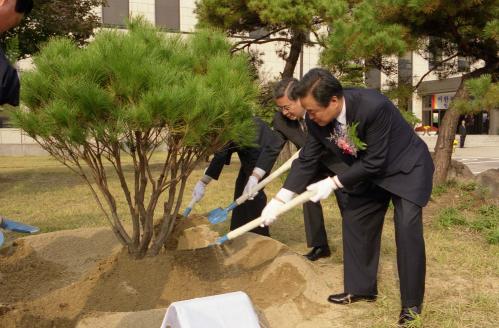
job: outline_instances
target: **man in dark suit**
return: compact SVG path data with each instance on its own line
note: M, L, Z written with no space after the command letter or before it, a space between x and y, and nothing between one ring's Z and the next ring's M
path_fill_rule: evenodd
M307 124L310 136L293 166L283 187L262 212L265 224L271 224L276 218L276 210L306 188L317 193L310 200L317 201L326 198L335 190L350 187L361 181L371 181L370 189L360 194L347 194L345 205L342 210L343 221L344 271L344 293L330 295L328 301L337 304L349 304L360 300L375 301L377 293L377 275L382 227L386 211L391 199L395 209L394 219L397 249L397 258L402 306L399 321L401 325L413 320L416 314L420 314L424 293L426 264L422 220L422 209L428 202L431 192L434 167L427 146L413 131L390 100L376 90L360 89L344 90L338 80L324 69L312 69L303 78L295 90L296 95L307 112ZM308 182L316 173L323 149L332 151L350 166L347 170L308 186Z
M242 147L230 141L224 148L214 154L214 156L205 172L204 176L199 180L195 186L193 193L193 197L197 202L201 200L204 195L206 187L213 179L218 180L224 166L230 164L230 160L233 153L237 153L239 157L241 165L238 176L235 183L234 200L242 195L248 180L252 175L257 161L263 148L267 148L274 152L278 152L277 148L280 147L280 142L275 134L265 122L255 116L254 121L257 132L256 135L255 146L251 147ZM230 230L233 230L243 225L260 216L262 209L265 207L267 200L266 194L262 188L253 198L238 206L233 210L230 225ZM270 160L261 163L260 174L264 176L271 171L273 164ZM251 231L266 236L270 236L268 227L259 227Z
M305 143L307 135L307 130L305 120L305 111L301 105L299 99L292 98L292 90L299 80L292 78L281 80L274 89L274 100L280 111L276 113L273 119L272 124L273 129L276 133L279 141L279 147L265 147L261 153L253 173L253 177L248 180L245 190L250 190L262 179L261 167L270 166L269 162L275 163L280 152L288 140L290 141L299 149L303 147ZM306 202L303 207L307 246L312 248L305 256L308 260L314 261L320 258L327 257L331 254L327 239L327 235L324 224L324 220L322 207L319 202ZM324 156L329 168L333 167L337 170L339 166L345 169L347 166L334 156ZM316 182L332 174L324 164L318 173L311 182Z
M13 106L19 106L19 93L20 85L18 75L16 69L12 67L2 51L0 49L0 105L9 104ZM33 6L32 0L0 0L0 34L18 25L24 16L30 12Z

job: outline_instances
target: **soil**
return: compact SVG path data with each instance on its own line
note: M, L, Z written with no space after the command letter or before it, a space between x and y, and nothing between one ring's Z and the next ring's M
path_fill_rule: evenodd
M71 230L37 235L16 240L10 247L4 247L0 252L0 327L50 327L105 328L160 327L168 304L177 301L241 290L249 295L261 320L261 326L279 328L372 327L372 317L364 318L365 313L373 310L373 304L360 302L348 307L331 305L326 300L330 292L343 290L343 265L339 259L311 262L276 240L249 233L221 246L204 247L218 236L212 231L206 217L192 216L177 221L172 237L158 256L134 260L123 250L110 230L105 228ZM496 295L499 287L495 273L475 277L465 268L443 265L439 256L447 253L434 250L428 256L427 295L434 303L428 307L436 313L445 309L436 307L437 300L460 307L474 306L476 299L463 300L463 295L473 295L485 289L488 295ZM392 235L383 246L388 255L381 261L379 278L385 292L378 300L380 315L389 310L387 317L395 319L398 314L398 287L394 240ZM465 199L457 193L452 192L441 195L424 209L424 223L428 228L435 223L435 218L441 208L463 203ZM469 206L475 207L482 202L479 194L472 194ZM472 308L475 322L482 322L482 312ZM462 239L478 239L476 234L468 233ZM496 320L490 325L484 324L479 327L495 327ZM390 306L381 306L391 300L397 300ZM384 326L393 326L394 322L389 322Z
M134 261L119 245L109 229L80 229L33 236L16 241L13 245L3 250L0 256L0 327L137 327L137 322L158 327L170 302L241 290L248 294L260 316L263 327L317 327L319 322L329 321L332 315L325 300L331 288L321 276L320 269L281 243L272 239L249 233L223 245L199 248L217 236L210 230L205 217L193 217L176 225L172 239L160 255ZM196 245L196 231L202 241ZM339 289L342 281L337 281ZM196 249L181 249L189 247Z

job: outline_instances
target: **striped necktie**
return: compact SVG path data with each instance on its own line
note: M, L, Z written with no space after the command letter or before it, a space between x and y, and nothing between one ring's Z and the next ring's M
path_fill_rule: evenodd
M302 132L307 133L307 128L306 123L304 119L300 119L298 120L300 128Z

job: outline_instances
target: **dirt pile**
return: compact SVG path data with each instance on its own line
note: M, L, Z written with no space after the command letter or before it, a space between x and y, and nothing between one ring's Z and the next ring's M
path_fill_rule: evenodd
M330 287L319 276L317 267L275 240L249 233L225 245L189 250L175 250L187 246L182 240L186 237L194 239L195 231L200 231L202 237L206 237L206 218L198 218L190 222L184 221L184 226L175 228L174 236L161 255L133 261L124 250L116 252L116 243L109 245L106 250L102 249L113 237L110 231L84 231L88 238L82 238L81 230L62 232L55 239L48 234L27 238L12 254L0 256L0 268L11 262L40 263L19 279L4 273L1 295L9 294L9 304L0 308L0 327L30 327L35 321L37 327L88 327L95 316L101 320L110 320L108 327L126 326L125 318L131 315L100 317L109 312L133 312L164 308L175 301L241 290L250 296L256 308L263 313L272 327L317 327L318 320L330 320L331 312L325 300ZM30 287L34 291L27 297L14 293L14 284L20 284L38 278ZM60 250L61 238L68 240L78 239L79 242ZM98 255L87 253L94 243L99 245ZM48 274L37 277L43 269L47 269ZM70 270L70 266L78 266L81 270ZM52 288L42 287L47 281ZM65 251L72 256L64 256ZM51 249L52 245L59 250Z

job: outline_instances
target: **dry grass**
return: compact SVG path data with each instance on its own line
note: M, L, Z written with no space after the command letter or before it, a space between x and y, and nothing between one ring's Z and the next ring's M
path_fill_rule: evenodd
M498 201L473 197L468 193L463 193L459 186L453 185L438 193L425 211L424 219L427 256L427 274L426 295L422 320L424 327L499 327L499 246L488 244L484 234L462 226L451 225L445 228L437 222L441 208L448 207L456 208L466 218L475 215L480 207L487 204L499 205ZM99 210L87 187L78 177L54 160L44 157L0 157L0 215L39 226L43 232L83 227L106 226L106 220ZM399 310L399 295L395 255L396 249L394 241L393 222L390 214L384 227L379 280L380 297L376 303L351 305L359 311L352 311L352 316L344 319L344 327L394 327ZM194 213L204 213L214 208L228 205L232 201L233 184L239 166L235 163L224 169L220 181L214 181L208 187L206 197L194 209ZM287 214L271 227L273 237L285 243L298 252L306 251L303 221L300 208ZM333 199L324 203L327 228L331 246L336 250L331 258L320 261L319 265L326 275L342 263L341 228L338 210ZM199 167L190 178L182 209L190 199L192 187L202 174L204 168ZM277 181L267 187L267 195L275 194L281 183ZM125 202L120 198L121 214L126 217ZM227 222L215 227L220 232L227 231ZM115 179L111 185L117 194L120 189ZM15 238L16 234L8 233L8 238ZM415 326L423 326L420 321Z

